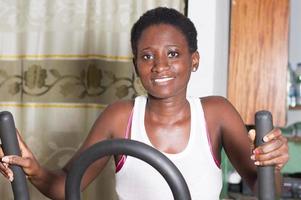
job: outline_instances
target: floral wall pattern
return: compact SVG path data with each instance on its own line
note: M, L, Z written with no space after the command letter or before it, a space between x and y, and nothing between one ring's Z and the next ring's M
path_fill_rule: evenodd
M137 95L146 94L140 82L139 77L137 77L130 62L119 63L110 61L92 60L62 61L50 61L25 61L23 64L23 70L21 71L18 65L13 66L11 62L4 63L4 61L0 61L0 92L8 95L0 95L0 101L20 100L28 102L49 102L54 101L58 102L97 103L107 104L118 99L127 98L133 98ZM12 68L16 68L12 72Z

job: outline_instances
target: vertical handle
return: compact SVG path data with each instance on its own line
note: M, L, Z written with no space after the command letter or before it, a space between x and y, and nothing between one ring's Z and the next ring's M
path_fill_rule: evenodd
M276 199L275 190L274 166L258 166L257 170L258 180L258 196L259 200L274 200ZM268 111L263 110L261 111L256 112L255 117L255 127L256 131L255 144L256 147L261 145L264 144L263 137L273 129L273 122L271 113Z
M0 136L2 144L4 154L7 155L16 155L21 156L21 154L17 138L15 125L14 122L13 117L11 113L7 111L2 111L4 112L0 112ZM29 200L29 195L26 178L23 170L20 166L12 165L10 167L14 174L14 179L12 183L12 188L14 195L14 199L17 200Z

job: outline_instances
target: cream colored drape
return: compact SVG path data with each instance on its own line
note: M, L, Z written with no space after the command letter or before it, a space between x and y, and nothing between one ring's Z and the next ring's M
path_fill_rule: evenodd
M0 111L7 110L13 113L16 125L20 131L23 138L34 153L41 164L53 169L63 166L81 144L97 116L106 105L118 99L127 99L144 92L137 78L134 74L131 59L131 53L129 39L130 29L134 21L145 11L151 8L159 6L173 7L183 12L184 8L184 0L0 0ZM111 161L106 170L83 194L83 199L115 199L114 190L113 166ZM0 176L0 200L13 199L10 183ZM40 200L47 199L29 184L31 200Z

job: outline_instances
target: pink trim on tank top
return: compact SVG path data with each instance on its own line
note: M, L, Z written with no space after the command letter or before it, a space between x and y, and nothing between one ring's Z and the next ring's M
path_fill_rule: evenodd
M125 137L123 138L128 139L129 139L129 136L131 127L133 114L133 110L132 110L129 118L127 124L126 132L125 133ZM118 162L116 166L115 173L119 172L123 166L126 160L126 155L122 155L120 160Z
M221 168L221 164L220 160L218 160L215 156L213 152L211 140L210 138L208 129L206 121L205 120L205 124L207 139L208 141L211 154L211 156L212 156L215 163L218 168Z

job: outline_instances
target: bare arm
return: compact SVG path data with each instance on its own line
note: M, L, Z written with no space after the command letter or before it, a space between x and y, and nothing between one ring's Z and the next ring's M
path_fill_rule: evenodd
M252 146L253 140L248 139L248 134L245 126L240 116L233 106L225 99L221 97L214 97L212 98L205 99L206 105L205 107L206 117L213 146L213 151L216 157L220 159L220 151L223 146L229 159L234 167L254 192L256 190L257 178L256 165L264 165L275 164L277 170L275 171L276 179L277 191L280 192L281 181L280 170L287 161L288 157L288 152L287 143L285 139L277 129L270 133L271 135L270 139L266 145L257 149L258 154L253 155L253 150Z
M118 102L106 108L98 118L94 124L89 134L81 147L63 169L55 170L49 170L46 168L39 165L39 164L30 150L22 140L19 135L19 143L22 154L22 157L14 156L5 156L0 164L0 171L6 178L13 178L12 171L6 165L15 164L21 166L31 182L41 193L52 199L65 199L65 183L66 175L74 159L78 157L80 153L87 149L92 145L100 141L111 138L122 138L125 129L128 116L132 107L132 102ZM89 167L84 175L81 187L82 190L91 182L95 179L97 175L101 172L110 158L106 157L95 162ZM0 158L4 157L2 151L0 151Z
M256 180L256 167L250 158L252 154L251 149L248 147L250 146L246 128L240 116L233 107L225 98L221 97L208 97L203 100L204 104L204 109L206 116L206 120L208 127L212 143L213 152L217 158L221 159L220 151L223 147L229 159L233 166L243 178L251 188L255 188L254 187Z
M225 101L223 107L225 115L223 117L221 130L222 138L222 145L229 159L234 167L238 172L253 191L256 187L257 175L256 167L251 159L252 151L250 144L250 141L248 137L248 133L246 127L237 111L234 108L228 101Z

